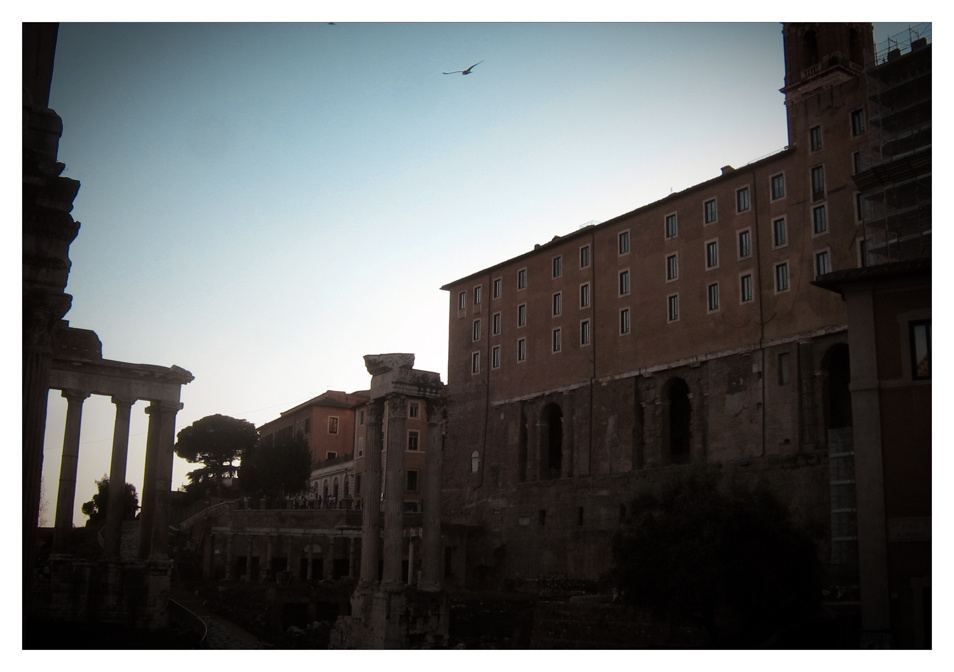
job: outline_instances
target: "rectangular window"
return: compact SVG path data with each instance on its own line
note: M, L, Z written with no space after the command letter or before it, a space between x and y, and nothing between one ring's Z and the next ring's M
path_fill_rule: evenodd
M418 418L420 414L420 404L417 402L411 402L408 406L408 416L411 418Z
M480 319L476 319L473 323L472 336L473 341L480 341Z
M519 339L517 345L517 357L518 361L525 361L527 353L526 348L526 339Z
M789 271L787 262L783 262L775 265L775 292L781 292L789 290Z
M560 328L557 328L552 331L552 352L556 353L561 351L562 341Z
M580 286L580 307L585 308L589 307L590 303L590 283L585 283Z
M630 323L630 312L629 308L625 308L620 311L620 334L626 334L630 333L631 324Z
M771 200L777 200L783 198L785 195L785 181L784 174L781 173L770 177L770 184Z
M406 488L407 492L417 492L419 485L418 486L419 481L418 477L420 473L416 470L407 470Z
M829 273L832 269L831 268L830 257L829 252L826 250L815 253L815 273L816 277Z
M712 284L708 285L707 291L708 311L717 311L719 308L719 286L717 282Z
M466 291L462 291L459 293L458 308L460 310L464 310L466 307L466 298L467 294Z
M620 255L625 254L629 252L629 231L623 231L618 234L618 249Z
M585 320L580 323L580 342L581 346L589 345L590 341L590 324L589 320Z
M860 223L863 219L863 200L860 192L855 192L854 196L855 204L855 221Z
M738 251L739 259L744 259L751 256L751 232L748 228L738 232Z
M706 242L706 268L711 269L718 266L718 240L713 241Z
M851 112L850 118L851 120L851 127L852 135L855 136L859 135L865 132L865 117L863 109L858 109Z
M810 147L811 151L819 151L822 147L822 133L821 126L815 126L810 129Z
M912 379L917 380L931 379L931 353L932 347L931 340L932 332L930 319L911 322L909 326L910 345L912 361Z
M415 430L408 431L407 450L412 451L419 451L419 431Z
M492 285L492 291L494 300L502 296L502 278L494 278Z
M740 277L740 299L742 303L753 301L753 276L750 274L745 274Z
M861 159L860 152L857 151L852 153L852 158L853 174L856 174L860 172L861 162L860 164Z
M499 368L500 364L500 346L494 346L492 349L492 368Z
M774 219L773 222L773 246L777 248L782 247L787 245L787 227L785 217Z
M824 204L814 207L812 211L813 227L814 234L819 234L824 233L828 230L826 206Z
M334 459L338 456L336 451L327 451L326 454L326 459L329 460Z
M747 212L750 208L750 202L749 187L744 187L737 190L736 194L737 206L737 213Z
M328 434L334 435L338 434L339 422L339 418L335 416L328 417Z
M552 263L552 272L553 278L559 278L562 274L562 256L558 256L553 258Z
M517 326L522 327L526 325L527 313L527 308L526 304L520 304L518 308Z
M778 385L784 385L790 383L791 372L790 353L786 352L778 353Z
M667 238L675 237L678 233L678 221L676 212L665 216L665 234Z
M472 355L472 373L474 374L479 373L480 369L480 353L475 351Z
M527 284L527 270L526 268L518 270L517 275L517 288L518 290L526 288Z
M499 335L501 331L501 322L502 320L500 311L493 314L492 319L492 335Z
M825 195L825 179L824 166L820 165L812 168L810 174L810 178L812 194L812 201L817 201L823 199Z
M481 303L482 293L482 286L478 286L473 289L474 301L474 305L478 305Z
M585 245L580 247L580 268L584 268L589 267L590 263L590 245Z
M715 222L717 219L717 204L716 199L711 199L704 202L704 223L709 224Z
M666 277L667 281L678 279L678 258L677 254L671 254L666 257Z
M619 292L620 296L626 295L630 293L629 270L624 270L619 272Z
M555 292L552 297L552 316L558 316L562 314L562 292Z
M678 294L674 294L669 296L667 300L668 310L668 320L670 323L679 319L679 305Z

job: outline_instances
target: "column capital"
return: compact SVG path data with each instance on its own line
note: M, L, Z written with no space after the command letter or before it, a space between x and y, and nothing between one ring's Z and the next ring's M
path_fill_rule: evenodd
M427 399L427 424L438 424L443 421L446 408L446 402L443 398Z
M149 404L145 409L145 413L152 414L158 411L163 413L166 412L177 412L183 409L184 405L180 402L162 401L150 400Z
M391 414L391 417L401 417L406 415L407 407L407 398L405 395L397 393L393 393L386 395L385 400L387 400L389 410Z
M91 393L84 390L72 389L65 389L61 391L61 396L65 398L69 401L83 401L91 396Z
M117 406L125 406L130 407L139 400L135 398L126 398L118 396L111 396L111 402Z

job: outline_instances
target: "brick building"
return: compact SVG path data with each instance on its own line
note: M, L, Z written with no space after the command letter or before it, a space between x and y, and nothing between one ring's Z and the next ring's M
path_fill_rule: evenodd
M853 401L848 382L854 379L846 302L812 283L820 276L861 266L865 239L859 187L851 181L869 144L867 65L874 50L871 24L783 24L788 145L785 150L740 168L725 166L717 177L599 224L556 238L523 254L449 283L448 429L444 460L443 511L445 524L472 531L449 545L448 554L468 557L448 578L460 584L559 577L596 581L611 567L610 541L634 494L693 464L717 464L734 478L768 484L788 503L797 521L829 531L820 548L831 581L850 586L858 583L858 541L853 474Z
M313 493L321 496L324 503L331 497L340 502L351 501L353 489L353 453L355 442L355 430L356 408L368 400L367 392L348 393L341 391L328 390L320 395L281 413L280 417L259 427L259 434L264 445L271 445L298 435L304 437L311 451L312 474L310 478L310 486Z

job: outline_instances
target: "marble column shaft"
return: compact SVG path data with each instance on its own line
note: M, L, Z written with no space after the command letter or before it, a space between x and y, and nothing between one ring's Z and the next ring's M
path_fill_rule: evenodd
M151 550L152 534L154 528L155 496L156 490L154 482L156 471L156 463L160 430L161 414L161 406L154 402L144 410L149 416L145 460L139 531L139 540L137 554L140 559L148 558Z
M384 517L383 566L382 582L385 586L394 587L402 585L403 537L403 512L406 483L405 463L407 399L402 395L389 395L387 399L388 403L388 434L387 441L388 449L386 473Z
M427 406L428 437L426 449L426 459L425 488L423 504L423 536L421 589L432 591L440 590L442 565L441 558L441 503L443 440L442 425L443 405L439 402L430 399Z
M378 565L381 547L380 536L381 461L383 402L379 400L371 403L368 408L366 434L365 475L362 491L363 504L362 519L362 547L359 583L369 585L376 583L378 578Z
M69 551L69 541L72 528L73 512L74 506L83 403L91 394L74 390L66 390L61 393L68 402L60 475L56 505L53 553L65 553Z
M182 408L182 403L163 403L159 405L160 414L155 467L155 476L152 482L155 488L153 499L154 509L152 524L151 546L149 556L150 560L167 560L169 541L169 504L171 493L175 435L175 421L177 412Z
M116 412L109 479L108 502L106 517L104 557L118 557L120 552L126 479L126 471L131 407L136 401L112 396L112 401L116 407Z

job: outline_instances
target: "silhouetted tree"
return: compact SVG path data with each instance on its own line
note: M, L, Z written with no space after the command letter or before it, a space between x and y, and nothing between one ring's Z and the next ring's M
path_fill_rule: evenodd
M219 493L223 478L235 476L237 469L233 462L241 458L244 452L258 443L258 432L253 424L245 420L217 414L202 418L179 432L175 450L176 454L191 463L201 463L205 466L188 473L190 484L186 487L186 491L196 494Z
M750 490L733 484L720 488L720 477L712 470L695 470L663 487L658 495L646 494L634 498L630 515L614 539L613 550L616 563L613 578L623 599L675 624L693 624L705 626L714 647L746 648L770 644L785 646L797 642L804 627L816 615L820 600L819 565L814 540L793 524L788 511L770 491L760 488Z
M90 523L104 522L106 518L109 495L109 477L104 474L102 479L95 481L97 488L97 493L93 495L92 499L81 506L82 513L88 517ZM137 490L133 484L126 483L123 501L123 520L134 520L139 507L139 503Z
M244 453L239 471L239 484L242 490L249 494L264 494L275 496L285 493L295 493L306 488L311 470L311 456L307 441L299 435L292 438L278 441L272 446L266 446L260 443Z

